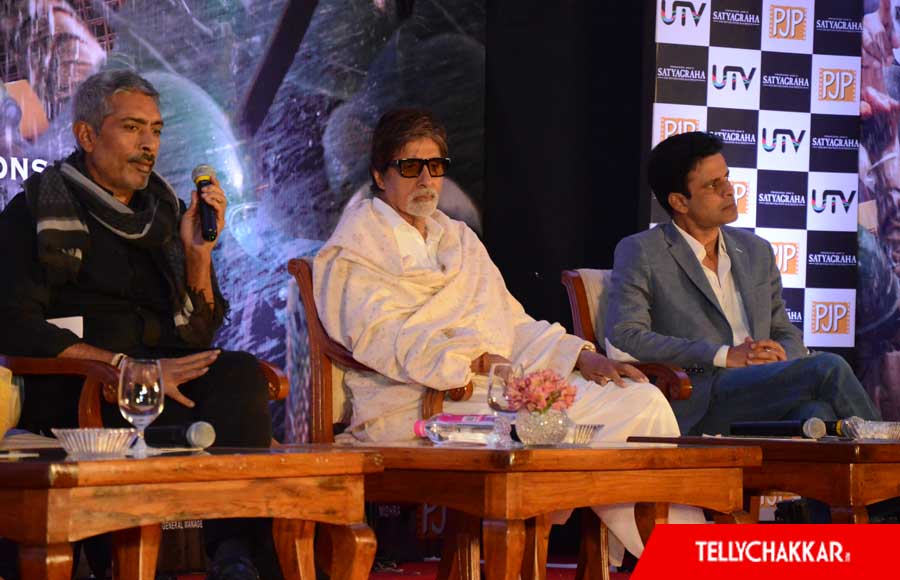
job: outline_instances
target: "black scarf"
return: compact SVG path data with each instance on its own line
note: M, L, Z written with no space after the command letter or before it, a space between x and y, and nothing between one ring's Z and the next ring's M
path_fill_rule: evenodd
M155 172L151 173L147 187L142 191L140 207L133 209L123 204L87 176L81 152L75 152L62 162L58 162L26 181L25 188L28 204L37 226L38 261L43 265L51 284L56 285L76 281L81 267L82 258L90 245L90 236L84 213L88 213L103 226L130 244L149 249L161 249L165 262L163 270L170 287L176 327L185 327L194 308L186 290L184 248L177 231L181 210L178 198L168 183Z

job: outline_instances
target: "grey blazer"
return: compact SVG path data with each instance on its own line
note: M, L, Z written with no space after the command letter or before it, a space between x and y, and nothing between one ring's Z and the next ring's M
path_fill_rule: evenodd
M721 345L732 345L732 330L698 261L687 242L670 222L628 237L617 245L610 289L606 329L607 338L616 347L645 362L656 361L670 362L685 367L692 376L693 392L689 400L672 402L683 433L701 419L708 410L712 385L722 369L713 365L714 356ZM732 274L745 308L750 332L754 339L773 339L783 346L790 360L806 355L801 332L789 322L784 308L781 279L770 244L755 234L735 228L721 227L725 246L732 263Z

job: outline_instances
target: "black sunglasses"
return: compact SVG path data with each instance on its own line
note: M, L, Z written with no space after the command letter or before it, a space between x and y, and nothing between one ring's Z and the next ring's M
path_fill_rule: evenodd
M393 160L388 163L389 166L396 166L400 175L406 178L417 178L421 173L424 165L428 167L429 174L433 177L440 177L444 175L451 162L451 158L439 157L426 159L416 158L409 158Z

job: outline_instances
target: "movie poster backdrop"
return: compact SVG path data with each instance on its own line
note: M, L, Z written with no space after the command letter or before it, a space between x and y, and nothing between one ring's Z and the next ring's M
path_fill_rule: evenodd
M368 188L368 146L374 122L389 108L413 105L431 107L448 126L454 169L446 185L441 207L479 230L483 186L485 15L483 3L462 0L248 0L4 0L0 12L0 209L20 191L23 180L73 151L70 105L72 94L87 76L104 68L131 68L151 81L159 91L165 126L156 170L167 179L186 202L190 200L192 168L203 162L215 166L228 198L227 228L214 252L215 268L232 309L215 343L223 348L248 351L288 370L292 392L286 406L274 405L276 436L296 443L308 439L308 352L302 310L285 265L290 258L312 255L332 231L346 202Z
M802 332L807 346L852 356L857 326L857 213L861 199L858 182L859 122L863 0L656 0L656 61L651 146L676 133L699 130L711 132L722 139L740 215L733 225L751 230L770 242L782 275L787 315ZM651 222L669 221L662 208L652 199Z

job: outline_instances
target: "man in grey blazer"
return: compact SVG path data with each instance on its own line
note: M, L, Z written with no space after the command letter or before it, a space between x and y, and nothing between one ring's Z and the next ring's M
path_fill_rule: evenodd
M755 234L724 225L737 220L737 209L721 142L710 134L697 132L675 135L658 144L649 157L648 177L655 196L672 217L673 221L623 239L616 247L606 326L608 354L615 358L670 362L683 366L692 375L693 393L689 400L672 402L682 433L729 433L730 424L735 421L821 418L828 421L855 415L868 419L879 419L879 414L844 358L828 353L807 354L800 331L789 322L781 295L781 279L770 244Z

